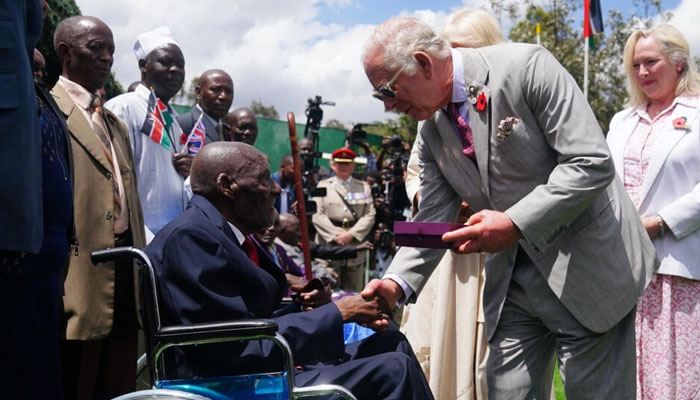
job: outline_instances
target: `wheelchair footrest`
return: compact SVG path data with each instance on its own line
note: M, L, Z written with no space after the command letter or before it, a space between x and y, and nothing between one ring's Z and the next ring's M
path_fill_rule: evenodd
M288 400L290 396L289 389L287 385L288 380L286 371L281 373L256 374L226 377L166 380L161 381L156 384L157 388L178 390L196 394L207 397L213 400L245 399L266 400Z

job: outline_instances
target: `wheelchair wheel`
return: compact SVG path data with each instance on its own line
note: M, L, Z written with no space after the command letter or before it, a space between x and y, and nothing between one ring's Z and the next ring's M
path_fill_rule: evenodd
M176 390L162 389L153 389L151 390L143 390L123 395L113 399L114 400L211 400L213 399L196 394L184 392Z

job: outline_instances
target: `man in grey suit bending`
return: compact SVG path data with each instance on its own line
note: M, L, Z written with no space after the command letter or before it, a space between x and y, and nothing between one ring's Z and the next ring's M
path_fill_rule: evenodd
M634 311L637 299L657 265L654 249L615 171L605 139L592 112L573 78L543 47L526 44L506 44L477 49L452 49L427 26L416 19L394 18L377 27L365 45L362 62L376 96L388 110L396 109L420 121L418 151L422 172L418 221L439 222L456 221L462 199L476 211L463 228L445 234L442 240L454 243L454 252L487 252L484 306L490 352L486 370L490 399L549 398L555 357L559 360L568 399L595 398L635 399ZM413 300L443 255L443 250L401 247L383 279L369 282L362 295L380 294L392 305Z

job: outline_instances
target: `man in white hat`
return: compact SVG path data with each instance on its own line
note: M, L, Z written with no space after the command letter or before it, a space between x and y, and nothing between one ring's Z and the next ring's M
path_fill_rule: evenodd
M177 121L175 110L168 105L169 100L181 89L184 79L184 57L178 44L167 27L161 27L139 35L134 46L134 51L141 73L141 83L134 91L119 96L107 102L104 106L114 113L125 122L128 128L138 183L138 190L142 203L146 228L146 236L148 241L166 224L184 210L187 200L183 187L184 178L188 176L193 157L182 153L186 137Z

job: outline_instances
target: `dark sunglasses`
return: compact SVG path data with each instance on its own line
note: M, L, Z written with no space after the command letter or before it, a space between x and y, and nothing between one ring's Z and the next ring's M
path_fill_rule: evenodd
M392 86L403 71L406 65L403 65L397 72L390 81L385 84L381 85L373 91L372 96L378 100L383 101L387 98L393 99L397 97L396 90L392 88Z

